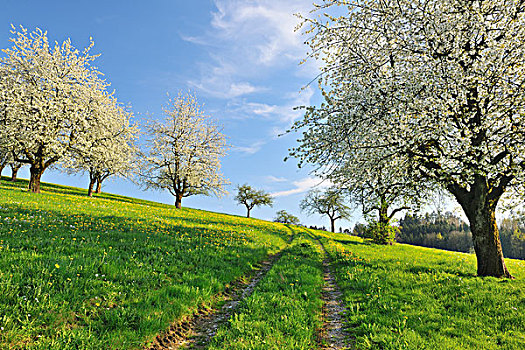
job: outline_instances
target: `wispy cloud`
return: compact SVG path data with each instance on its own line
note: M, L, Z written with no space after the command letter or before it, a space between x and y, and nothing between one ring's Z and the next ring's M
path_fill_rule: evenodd
M219 79L219 76L210 76L208 77L204 77L199 81L189 81L189 85L202 91L209 95L215 97L228 99L250 94L252 93L267 90L262 87L257 87L247 82L229 82Z
M313 188L325 188L330 186L331 184L330 182L319 178L309 177L297 181L291 182L295 187L289 190L282 191L276 192L271 194L272 197L284 197L292 195L306 192Z
M268 182L279 183L286 182L289 180L283 177L277 177L270 175L268 176L266 176L265 178Z
M310 86L301 91L293 93L289 93L284 96L285 102L279 105L245 101L244 100L238 101L230 105L232 115L237 116L244 116L244 118L256 117L265 119L280 125L273 134L282 133L295 121L303 115L304 111L295 109L297 106L306 106L310 105L312 96L314 95L314 91ZM283 128L283 124L286 126Z
M233 145L232 150L249 155L251 155L256 153L267 143L263 141L257 141L248 146L234 146Z
M299 12L306 13L312 7L311 0L288 0L283 2L271 0L215 0L216 12L212 13L211 30L201 37L193 36L180 36L186 41L206 47L209 51L210 61L201 64L200 75L190 82L191 85L214 97L228 99L248 95L268 89L252 82L258 78L264 77L268 71L285 67L291 64L295 66L305 57L306 51L301 33L294 30L299 20L293 14Z
M311 0L290 0L286 1L260 0L249 1L241 0L215 0L218 11L213 14L212 26L216 29L218 36L241 44L251 61L261 65L271 65L284 61L298 61L304 57L304 51L303 40L300 33L295 31L298 21L294 13L308 11L311 7Z

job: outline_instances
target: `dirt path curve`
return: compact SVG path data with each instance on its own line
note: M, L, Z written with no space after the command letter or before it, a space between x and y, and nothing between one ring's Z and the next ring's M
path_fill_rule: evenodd
M156 338L154 342L148 349L153 350L182 349L204 349L216 333L217 330L222 323L228 320L239 305L241 301L250 296L257 285L271 268L280 258L284 250L281 251L271 256L260 264L260 268L248 282L243 282L242 277L236 284L232 291L222 296L222 300L225 302L219 310L207 309L198 310L193 316L186 320L172 325L169 330ZM293 235L288 242L292 241Z

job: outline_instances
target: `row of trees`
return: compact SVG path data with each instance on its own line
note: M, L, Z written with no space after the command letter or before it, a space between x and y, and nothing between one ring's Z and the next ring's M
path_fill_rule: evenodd
M399 242L428 247L464 252L469 252L473 248L472 241L472 235L468 226L464 221L450 212L442 214L434 212L423 215L412 215L408 214L399 221L399 230L396 238Z
M176 207L180 209L182 198L197 194L221 194L226 181L220 173L220 159L228 149L220 126L204 113L194 96L181 94L170 100L164 110L165 120L146 124L145 131L147 139L141 150L137 145L139 134L138 125L134 124L132 112L116 100L115 93L108 91L109 85L92 63L98 56L90 53L94 44L92 40L87 48L81 51L73 47L69 39L61 43L50 44L46 33L39 29L29 33L23 26L18 30L12 26L12 47L2 50L4 55L0 60L0 165L10 164L15 174L24 163L30 166L29 191L40 193L40 180L44 172L51 167L59 168L69 173L80 173L89 175L88 195L100 191L103 182L111 176L121 176L130 178L142 184L145 188L168 189L175 197Z
M82 52L73 47L69 39L61 43L50 44L46 33L38 29L30 33L22 26L18 32L14 26L11 32L14 36L11 40L13 47L2 50L4 54L0 61L0 151L8 161L30 165L29 189L33 192L40 192L40 179L45 170L54 166L61 166L69 171L88 172L93 180L101 182L107 177L106 173L117 174L124 173L131 168L130 156L136 152L133 144L138 130L130 124L131 113L121 106L112 93L107 91L109 84L102 78L102 74L90 64L98 56L90 54L93 42Z
M459 203L468 219L477 258L479 276L512 277L504 261L495 213L502 198L522 200L525 182L525 56L525 1L404 0L394 1L368 0L322 0L308 18L302 18L310 52L308 58L323 61L319 85L325 101L319 106L305 106L305 116L291 128L302 133L299 144L290 154L302 163L312 163L316 168L317 173L348 189L361 199L365 210L377 210L380 221L387 222L395 212L409 207L415 208L436 189L448 191Z
M300 204L300 209L309 215L319 214L320 215L325 215L330 219L331 227L331 231L335 233L335 224L336 220L350 217L351 211L350 207L346 204L343 192L335 188L331 188L323 192L316 189L310 190ZM273 206L273 199L271 195L262 190L258 190L246 184L237 187L237 193L234 198L237 203L245 206L247 211L247 218L249 218L253 208L259 206ZM276 213L278 214L274 220L276 222L295 224L299 224L299 219L283 210Z
M81 51L73 47L69 39L61 43L50 44L47 34L39 29L29 33L23 26L18 30L12 26L12 47L2 50L5 54L0 61L0 165L10 164L14 175L22 165L28 164L30 168L29 190L40 193L40 178L49 167L59 168L69 173L87 174L89 178L88 195L100 193L103 182L111 176L128 177L148 188L169 190L175 198L175 206L180 209L183 197L199 194L221 196L228 181L220 174L220 158L226 154L227 146L220 126L203 112L194 95L180 95L170 100L163 110L164 120L149 122L145 127L146 140L141 150L136 144L140 133L138 126L133 121L133 113L116 99L115 93L108 91L109 85L92 63L98 56L90 53L94 44L92 40L87 48ZM341 195L335 189L324 193L313 191L301 202L301 209L310 214L321 214L330 217L332 232L336 220L348 216L348 208L343 204ZM248 218L253 207L272 204L271 195L244 185L238 188L237 201L246 206ZM299 222L295 217L281 210L275 220L283 222Z

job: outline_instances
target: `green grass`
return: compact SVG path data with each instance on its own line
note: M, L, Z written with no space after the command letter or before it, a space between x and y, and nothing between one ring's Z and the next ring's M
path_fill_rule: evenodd
M94 198L85 197L85 190L43 183L43 194L33 194L26 191L27 181L20 181L15 184L2 181L0 187L0 349L140 349L160 331L166 329L172 321L190 314L200 306L215 303L214 295L224 290L226 285L247 272L260 260L284 247L291 232L286 226L258 220L188 209L176 210L172 206L119 196L103 194Z
M349 311L347 318L350 334L356 338L356 349L525 349L525 261L506 259L507 266L517 279L513 280L475 277L476 263L474 255L404 245L382 246L367 244L361 239L343 235L329 235L318 233L332 258L336 277L344 296L344 301Z
M322 254L318 245L312 242L303 231L284 252L282 257L272 268L256 288L251 296L243 301L237 311L227 323L219 329L209 348L210 350L229 349L238 349L255 350L259 349L292 350L305 350L317 348L316 339L317 330L322 326L320 313L322 304L321 297L321 291L323 283L322 266Z
M199 306L217 304L216 296L237 278L251 271L258 262L287 246L287 241L293 234L296 238L248 299L243 301L234 317L220 328L209 349L316 349L316 331L320 326L320 290L322 283L321 252L304 230L264 221L189 209L175 210L173 206L104 193L88 199L84 189L44 184L42 194L27 193L25 180L14 183L0 181L0 349L141 349L172 322L192 314ZM473 255L405 245L376 246L350 236L312 231L319 236L333 260L332 268L343 293L347 314L348 329L358 349L525 349L525 261L505 259L515 280L476 277L476 261Z

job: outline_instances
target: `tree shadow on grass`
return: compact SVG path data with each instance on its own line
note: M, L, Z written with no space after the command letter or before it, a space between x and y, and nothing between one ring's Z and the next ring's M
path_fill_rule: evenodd
M338 243L340 243L344 245L354 245L361 246L365 245L369 246L374 244L373 243L369 241L365 240L361 242L360 242L353 240L334 239L331 239L334 241Z

